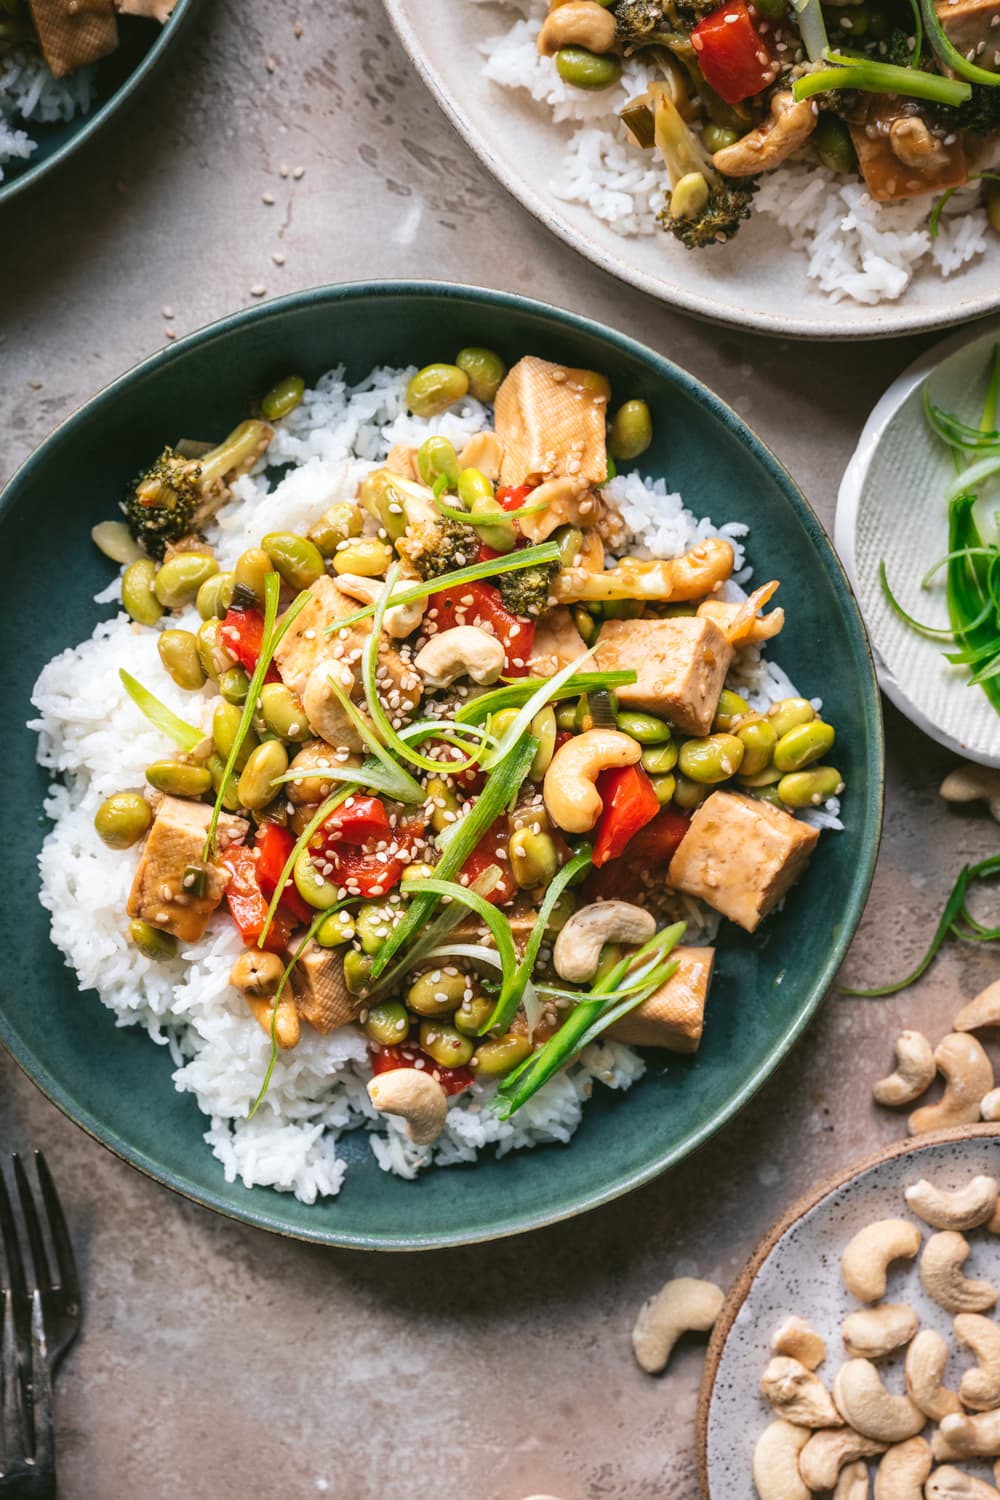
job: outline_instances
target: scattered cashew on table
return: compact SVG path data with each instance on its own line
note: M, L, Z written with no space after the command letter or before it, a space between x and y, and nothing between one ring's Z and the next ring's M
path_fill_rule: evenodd
M917 1108L908 1118L908 1131L913 1134L985 1121L1000 1121L1000 1089L996 1089L993 1064L974 1032L1000 1027L1000 980L995 981L963 1007L953 1019L951 1032L934 1047L922 1033L910 1029L900 1034L895 1045L895 1070L873 1085L873 1100L883 1107L898 1108L912 1104L929 1089L938 1074L944 1079L944 1090L939 1101Z

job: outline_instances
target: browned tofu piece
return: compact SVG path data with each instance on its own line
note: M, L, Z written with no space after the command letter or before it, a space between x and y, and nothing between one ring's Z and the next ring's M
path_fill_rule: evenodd
M698 898L751 933L803 873L819 834L817 830L771 804L731 792L715 791L696 809L688 830L675 853L667 873L670 886Z
M127 906L129 917L140 918L188 943L198 941L203 935L209 919L218 906L228 882L227 871L208 863L205 894L197 896L184 888L184 874L192 867L200 867L212 810L209 805L168 796L160 802L135 875ZM244 820L223 813L218 824L217 847L220 852L245 838L248 825Z
M936 9L945 33L954 46L968 59L987 69L1000 70L1000 0L937 0Z
M671 956L679 962L678 970L654 994L609 1029L609 1037L632 1045L660 1047L676 1052L691 1053L698 1049L703 1031L705 1006L716 952L712 947L682 947L675 948Z
M326 1034L357 1019L363 1001L349 992L343 977L343 955L339 949L328 950L311 941L291 973L299 1015L322 1034Z
M615 689L622 708L642 710L660 716L684 732L701 737L710 731L733 652L724 632L711 619L683 616L661 620L610 620L602 626L593 663L594 671L635 670L638 681Z
M31 16L45 62L55 77L61 77L82 66L98 60L114 51L118 44L118 31L115 10L112 0L29 0Z
M607 476L606 430L607 384L590 372L553 363L528 355L512 367L497 392L495 403L495 430L504 448L500 474L502 484L520 484L564 476L579 480L581 487L603 483Z
M546 612L539 620L535 632L532 655L528 662L528 671L531 676L550 677L585 654L586 646L575 624L568 608L560 606Z
M866 187L872 198L879 202L900 200L929 193L939 193L951 187L959 186L969 180L962 131L933 129L918 114L901 114L899 101L872 98L863 121L848 123ZM930 144L929 154L915 153L902 140L894 147L893 143L899 130L920 132L918 146Z
M168 20L176 5L176 0L115 0L119 13L132 15L155 20L163 24Z

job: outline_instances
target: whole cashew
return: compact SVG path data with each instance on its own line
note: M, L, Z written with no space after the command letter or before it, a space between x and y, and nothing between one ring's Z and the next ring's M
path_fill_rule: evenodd
M817 1376L798 1361L787 1356L775 1356L768 1364L761 1379L761 1390L774 1409L776 1414L785 1420L807 1428L837 1427L842 1425L842 1419L825 1387Z
M655 1296L645 1302L641 1307L632 1332L632 1342L635 1358L642 1369L652 1374L662 1372L677 1341L686 1331L709 1332L714 1325L724 1300L724 1294L718 1286L710 1282L691 1278L677 1278L666 1283Z
M845 1466L840 1473L833 1491L832 1500L868 1500L870 1492L868 1466L864 1461L859 1460Z
M895 1047L896 1070L877 1082L873 1088L873 1096L876 1102L886 1107L896 1107L911 1103L928 1088L935 1078L936 1068L931 1044L923 1034L915 1031L904 1031L897 1039Z
M842 1329L843 1342L850 1356L872 1359L884 1357L907 1344L913 1339L919 1326L919 1319L910 1307L900 1304L885 1304L850 1314L845 1320Z
M911 1399L927 1417L936 1422L942 1421L945 1416L960 1412L962 1408L957 1394L943 1385L949 1354L948 1345L942 1335L929 1328L920 1332L908 1347L905 1362L905 1378L907 1391Z
M983 1028L1000 1027L1000 979L992 983L982 991L958 1013L953 1022L953 1031L958 1032L976 1031Z
M429 1073L412 1068L398 1068L373 1077L366 1087L372 1103L379 1112L400 1116L406 1121L407 1134L415 1145L428 1145L437 1140L443 1130L447 1114L447 1096L441 1086Z
M616 32L615 17L595 0L569 0L549 12L539 34L537 43L539 54L550 57L565 46L577 46L598 54L606 53L614 47Z
M1000 1495L994 1487L982 1480L950 1465L937 1468L926 1484L924 1494L927 1500L1000 1500Z
M593 728L577 735L557 749L544 776L543 793L546 809L557 826L571 833L584 833L595 826L604 804L594 784L603 769L635 764L641 756L641 746L633 739L617 730Z
M608 943L642 944L655 934L656 924L652 915L645 909L624 901L609 900L591 904L575 912L560 930L553 949L553 963L559 975L569 982L582 983L592 979L598 970L602 948Z
M299 1012L291 988L282 996L275 1011L274 997L279 988L285 968L283 960L276 954L252 948L245 950L236 961L230 973L230 982L242 995L259 1026L270 1036L273 1028L274 1039L280 1050L289 1050L299 1043L301 1031Z
M922 1437L914 1437L889 1448L883 1456L876 1472L874 1491L875 1500L921 1500L924 1483L931 1471L933 1460L930 1446Z
M771 1339L771 1350L778 1355L783 1355L796 1359L809 1370L815 1370L824 1360L826 1353L825 1343L821 1336L813 1330L807 1321L795 1315L789 1315L774 1332Z
M919 1108L909 1118L908 1127L912 1135L978 1121L981 1099L994 1085L993 1067L987 1055L975 1037L961 1033L951 1033L940 1042L934 1053L935 1064L945 1078L945 1090L939 1102Z
M396 639L403 639L417 629L427 608L427 600L398 605L390 605L385 612L383 623L388 635ZM376 604L384 588L383 580L348 573L338 574L336 581L337 587L351 598L366 604ZM398 593L409 586L408 581L401 581L394 591Z
M993 1458L1000 1455L1000 1411L990 1411L973 1415L959 1414L948 1415L942 1421L935 1439L940 1439L941 1448L948 1451L942 1456L935 1447L935 1456L966 1458L978 1457Z
M864 1436L850 1426L837 1429L824 1429L813 1433L799 1455L799 1474L811 1492L823 1492L833 1489L841 1469L847 1464L883 1454L887 1445Z
M977 1411L989 1411L1000 1407L1000 1325L978 1314L962 1313L954 1319L954 1331L958 1340L974 1352L979 1365L963 1374L960 1385L960 1397L965 1406Z
M447 687L463 675L482 686L495 683L504 668L506 657L504 647L496 637L478 626L462 625L442 631L431 638L414 657L413 664L422 677L426 686L435 689Z
M986 799L991 816L1000 822L1000 771L979 765L964 764L949 774L942 783L939 792L944 801L955 804L962 804Z
M503 444L495 432L490 429L475 434L469 438L459 456L460 469L472 467L478 469L491 481L496 482L499 478L503 456Z
M731 145L722 148L713 154L713 163L717 170L728 176L750 176L777 166L802 145L816 127L818 112L811 100L804 100L796 103L791 92L782 90L771 96L770 117Z
M834 1380L834 1400L847 1423L864 1436L888 1444L897 1444L917 1435L926 1424L925 1414L906 1396L896 1396L887 1391L874 1364L864 1359L852 1359L842 1366Z
M799 1460L805 1445L812 1440L808 1429L780 1420L771 1423L760 1436L754 1450L752 1470L754 1485L760 1500L810 1500L810 1489L800 1475Z
M997 1303L997 1290L988 1282L966 1279L961 1270L970 1253L970 1247L963 1236L953 1231L943 1231L932 1236L925 1245L919 1267L921 1283L933 1300L950 1313L985 1312Z
M998 1185L996 1179L985 1175L974 1178L963 1188L953 1192L938 1189L924 1179L906 1189L904 1195L907 1204L914 1213L934 1229L964 1231L981 1226L991 1218L998 1202Z
M985 1095L980 1104L980 1110L981 1118L987 1122L995 1122L1000 1120L1000 1088L995 1088Z
M919 1253L922 1235L916 1226L903 1219L886 1219L865 1226L850 1240L841 1257L841 1272L846 1289L860 1301L868 1303L877 1301L885 1295L888 1267L892 1261L901 1258L911 1259Z

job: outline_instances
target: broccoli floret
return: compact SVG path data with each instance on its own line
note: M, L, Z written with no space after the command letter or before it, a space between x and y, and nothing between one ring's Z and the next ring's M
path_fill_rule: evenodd
M1000 87L988 85L972 84L971 98L955 108L939 107L935 113L939 122L949 128L964 130L980 135L989 135L1000 131Z
M612 7L619 41L628 50L654 45L670 45L681 37L686 37L699 21L717 7L719 0L618 0Z
M737 232L741 222L750 216L752 198L757 189L756 179L727 177L717 171L701 141L684 121L662 87L655 92L654 109L656 144L666 164L672 186L665 208L658 215L658 220L690 250L729 240Z
M758 187L756 178L732 178L716 173L713 181L709 180L708 198L703 208L695 216L673 217L669 204L659 213L658 220L688 249L699 249L728 240L736 234L742 221L749 218L752 212L752 199Z
M228 492L228 482L249 469L270 443L274 430L264 422L252 420L241 423L225 441L199 458L187 458L169 446L164 448L148 469L136 476L125 497L122 507L131 533L149 555L159 561L167 545L191 534L218 506Z
M476 562L478 547L477 540L470 528L436 514L425 517L421 516L409 520L405 533L396 542L397 551L410 562L423 579L429 579Z
M505 608L512 613L524 616L536 617L546 609L551 589L551 582L558 567L557 563L522 569L512 572L498 574L492 581L499 592Z

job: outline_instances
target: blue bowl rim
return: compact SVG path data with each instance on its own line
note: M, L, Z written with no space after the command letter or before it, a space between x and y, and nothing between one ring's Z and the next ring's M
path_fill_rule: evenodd
M82 414L112 401L119 391L199 349L203 355L217 339L320 302L354 302L387 297L451 297L529 314L607 342L626 355L646 363L657 377L677 386L721 421L760 463L791 506L824 559L868 665L864 706L870 734L869 756L879 770L866 784L864 835L850 901L826 957L811 986L807 1002L765 1061L742 1084L714 1117L681 1142L667 1148L629 1176L553 1212L508 1214L487 1230L457 1235L446 1231L386 1238L376 1233L342 1233L324 1228L313 1232L283 1222L280 1212L233 1205L221 1190L195 1188L136 1149L88 1110L81 1110L38 1058L19 1055L4 1013L0 1009L0 1043L41 1092L73 1122L124 1161L181 1196L228 1218L294 1239L344 1248L390 1251L437 1249L486 1242L554 1224L601 1206L645 1184L699 1148L740 1111L783 1061L818 1009L844 957L862 915L874 874L880 841L883 811L884 734L879 693L869 639L849 580L815 512L777 457L732 408L681 366L638 341L590 318L513 293L446 281L373 280L313 286L215 320L138 362L79 406L24 460L0 493L0 525L48 450L71 439Z

